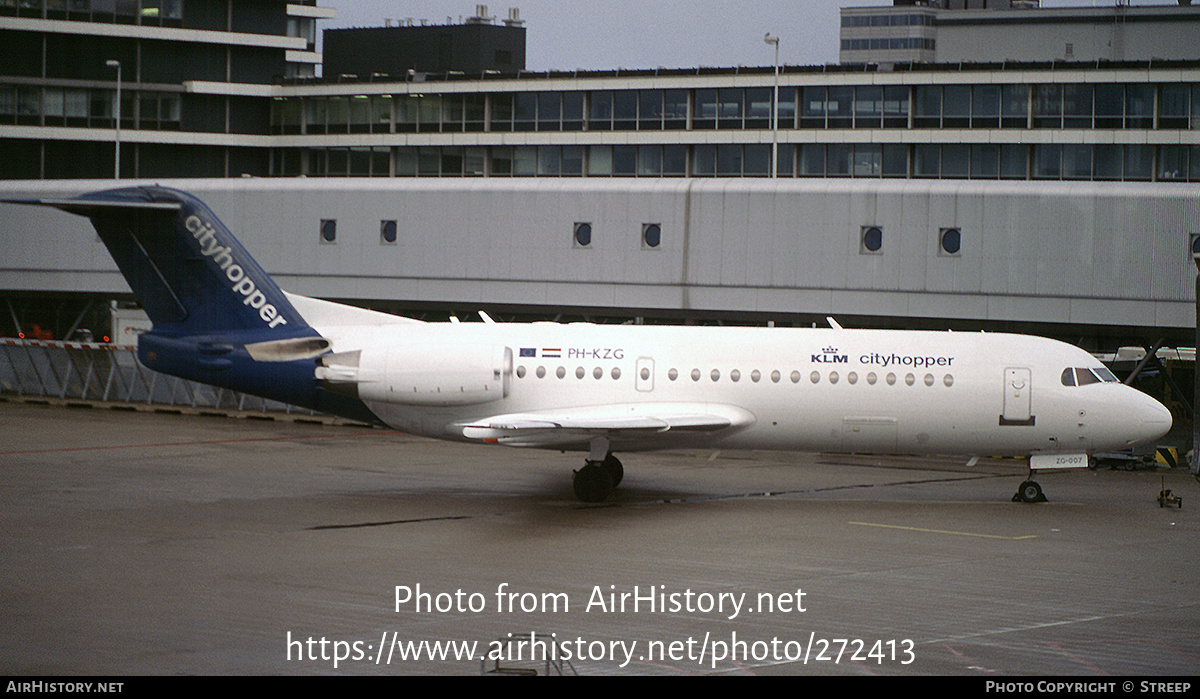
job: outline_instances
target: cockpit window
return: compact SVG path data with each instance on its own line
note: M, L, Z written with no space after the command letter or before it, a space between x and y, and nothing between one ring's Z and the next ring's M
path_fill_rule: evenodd
M1066 368L1061 375L1061 381L1064 386L1083 386L1096 383L1118 383L1119 379L1108 369L1104 367L1096 368Z

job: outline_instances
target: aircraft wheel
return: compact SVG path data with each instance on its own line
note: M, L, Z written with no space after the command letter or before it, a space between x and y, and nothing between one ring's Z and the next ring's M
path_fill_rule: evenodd
M592 462L588 461L584 467L574 473L573 486L577 498L583 502L596 503L602 502L609 497L613 489L613 483L608 471L602 466L603 462Z
M601 464L601 467L607 472L610 478L612 487L617 487L623 479L624 472L622 464L613 454L609 453Z
M1045 502L1046 500L1040 484L1031 480L1026 480L1020 485L1014 500L1018 499L1023 502L1032 503Z

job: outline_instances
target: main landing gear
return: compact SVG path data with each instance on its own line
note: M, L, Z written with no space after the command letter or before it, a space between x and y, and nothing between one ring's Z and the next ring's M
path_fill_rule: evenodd
M614 488L622 481L624 472L622 464L612 453L608 453L602 460L587 460L583 468L574 472L573 484L576 497L583 502L594 503L602 502L610 496Z

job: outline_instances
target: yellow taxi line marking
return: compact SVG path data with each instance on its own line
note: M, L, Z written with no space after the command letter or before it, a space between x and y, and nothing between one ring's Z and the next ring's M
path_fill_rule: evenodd
M977 533L931 529L894 525L860 522L852 522L848 523L852 525L896 529L921 532L995 539L1008 540L1014 541L1037 538L1037 535L1015 536L1017 537L982 534Z

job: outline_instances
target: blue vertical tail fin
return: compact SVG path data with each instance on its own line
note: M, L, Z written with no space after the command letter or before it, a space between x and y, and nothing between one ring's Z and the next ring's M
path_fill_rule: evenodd
M330 351L330 343L308 324L275 283L204 203L189 194L172 189L144 186L101 191L66 199L47 199L12 202L48 206L89 218L154 325L152 330L139 338L138 355L144 365L157 371L297 405L374 422L374 417L360 402L322 390L314 375L317 357Z
M95 192L71 199L31 201L88 217L160 334L172 336L236 332L262 335L262 339L281 339L315 334L273 281L205 204L187 193L159 187L136 187Z

